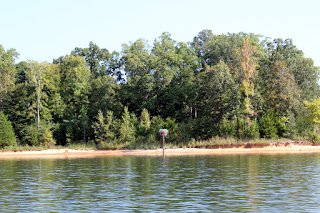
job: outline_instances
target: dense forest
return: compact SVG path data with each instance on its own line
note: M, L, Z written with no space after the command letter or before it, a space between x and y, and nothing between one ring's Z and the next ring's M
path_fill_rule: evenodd
M17 63L18 52L12 48L7 50L0 46L0 146L23 145L67 145L73 143L94 143L100 148L123 147L136 147L138 143L147 146L160 143L159 129L164 128L169 130L168 142L187 145L190 141L205 140L215 137L227 137L244 140L252 138L318 138L317 133L320 116L319 81L319 68L315 66L312 59L305 58L303 52L295 47L291 39L266 39L258 35L246 33L214 35L211 30L203 30L188 43L174 41L169 33L164 33L150 45L146 40L140 39L131 43L123 44L121 52L110 51L90 41L88 48L76 48L68 55L59 57L50 63L30 60Z

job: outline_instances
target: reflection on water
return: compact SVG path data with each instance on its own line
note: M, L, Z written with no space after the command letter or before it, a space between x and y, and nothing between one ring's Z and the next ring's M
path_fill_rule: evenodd
M64 212L68 211L77 212L81 211L92 212L114 211L173 212L181 211L186 212L231 212L320 212L320 184L320 154L288 154L284 155L236 155L214 156L166 157L103 157L84 159L49 160L45 159L37 160L0 160L0 196L1 212Z

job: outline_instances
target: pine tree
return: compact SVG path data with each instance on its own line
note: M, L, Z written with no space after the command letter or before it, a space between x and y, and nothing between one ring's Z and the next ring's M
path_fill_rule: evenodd
M148 110L144 108L141 114L140 119L140 123L139 127L140 133L141 134L144 136L146 136L148 133L150 129L151 122L150 117Z
M136 138L136 129L135 125L136 121L136 118L134 114L130 114L128 110L128 107L125 107L122 116L122 121L120 129L120 135L121 141L126 143L129 144L135 142Z
M14 132L13 129L12 125L10 121L8 121L7 117L1 110L0 115L0 147L9 146L11 146L16 144L16 137Z

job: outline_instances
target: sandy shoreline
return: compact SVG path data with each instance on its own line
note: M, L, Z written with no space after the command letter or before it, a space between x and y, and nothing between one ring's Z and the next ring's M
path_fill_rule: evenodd
M163 149L151 150L81 150L61 149L58 150L31 151L4 152L0 152L0 159L35 158L81 158L111 156L163 156ZM216 155L239 154L269 154L292 153L320 153L320 146L303 146L292 145L288 146L274 146L259 148L232 148L210 149L193 148L165 149L165 156L176 156L199 155Z

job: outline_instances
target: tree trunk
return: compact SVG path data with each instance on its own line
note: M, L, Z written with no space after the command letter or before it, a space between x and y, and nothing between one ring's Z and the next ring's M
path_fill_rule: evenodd
M38 93L37 96L37 128L39 131L40 125L40 111L39 107L40 103L39 105L40 99L40 97Z

